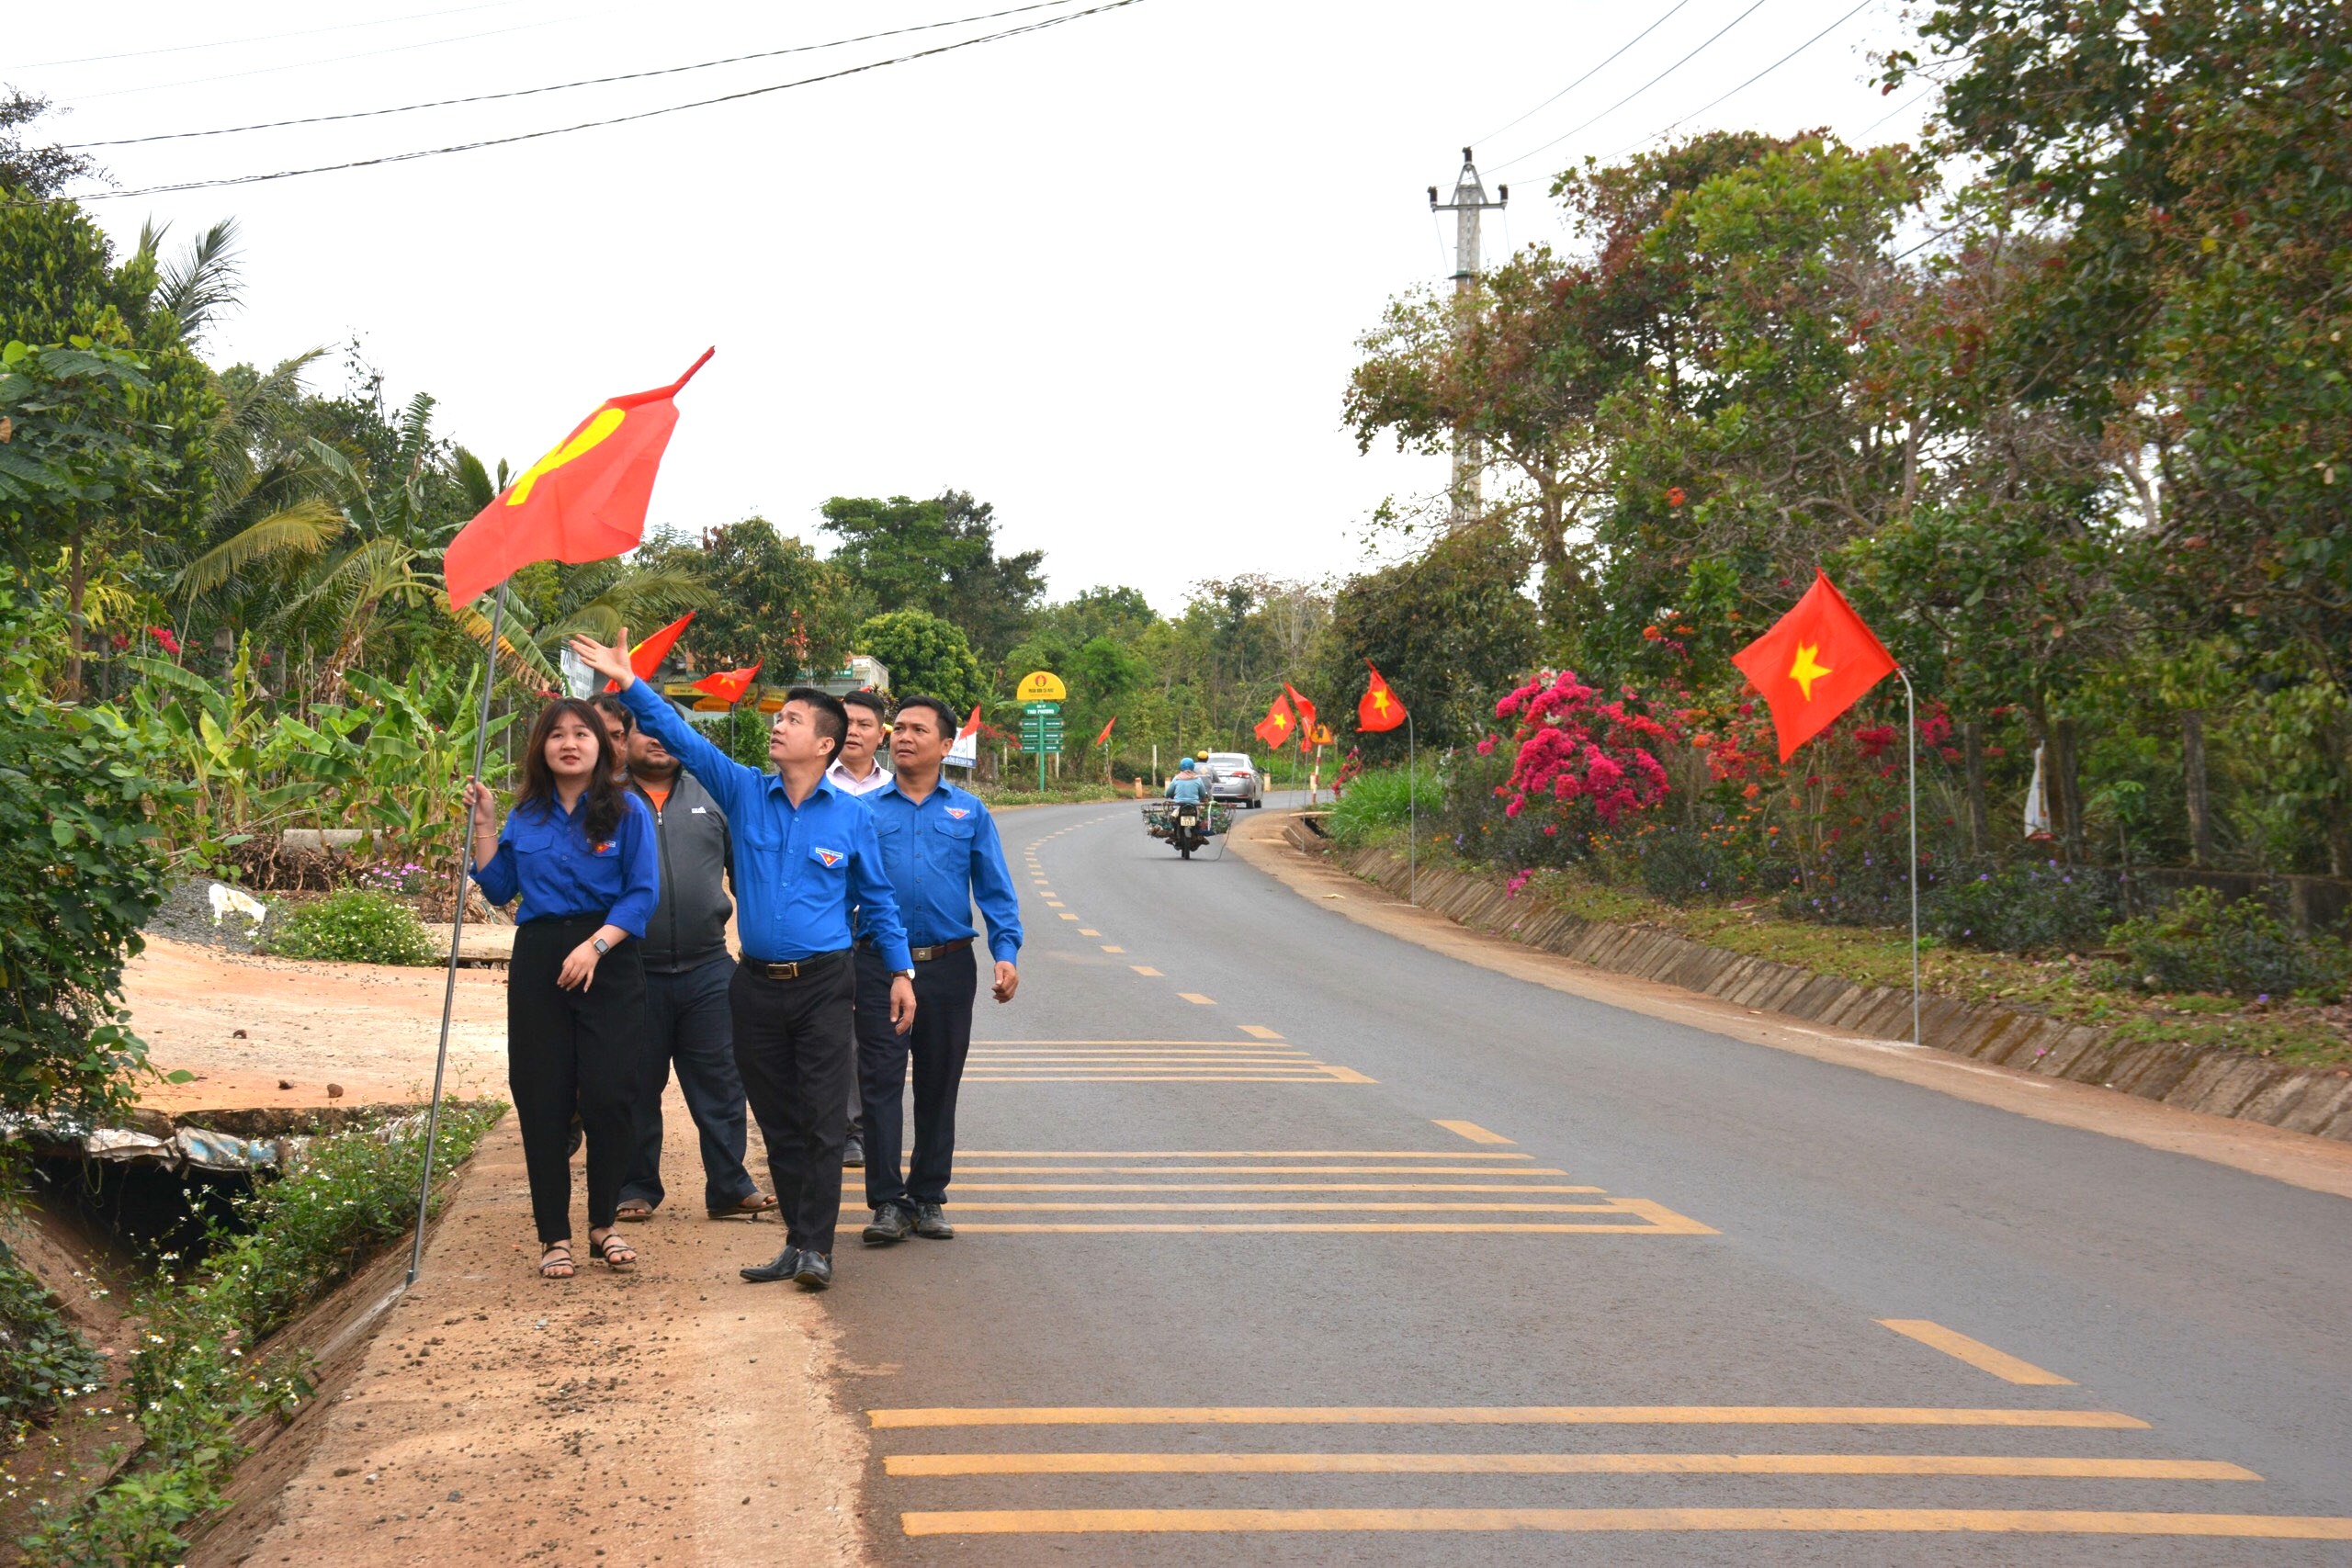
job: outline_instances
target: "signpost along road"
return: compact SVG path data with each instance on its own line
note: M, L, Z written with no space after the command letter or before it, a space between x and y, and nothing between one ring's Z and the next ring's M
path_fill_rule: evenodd
M1067 688L1058 677L1042 670L1024 676L1016 688L1016 698L1024 705L1021 729L1022 744L1037 757L1039 794L1046 789L1046 758L1048 752L1058 754L1062 751L1062 725L1059 704L1067 698Z

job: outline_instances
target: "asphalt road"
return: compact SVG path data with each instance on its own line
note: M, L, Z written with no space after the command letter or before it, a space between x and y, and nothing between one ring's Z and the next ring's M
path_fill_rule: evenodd
M1023 812L1003 819L1030 932L1018 1001L981 1007L949 1210L960 1237L865 1251L847 1228L831 1310L843 1335L847 1403L873 1426L865 1516L884 1563L2352 1563L2352 1202L1529 986L1366 930L1227 856L1182 863L1122 804Z

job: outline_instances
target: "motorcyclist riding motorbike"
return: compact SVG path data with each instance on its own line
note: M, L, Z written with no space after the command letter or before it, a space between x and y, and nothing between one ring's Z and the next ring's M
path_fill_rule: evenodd
M1195 769L1194 760L1189 755L1181 761L1178 771L1167 785L1167 797L1176 803L1170 838L1183 859L1190 860L1193 850L1206 846L1209 835L1208 780Z

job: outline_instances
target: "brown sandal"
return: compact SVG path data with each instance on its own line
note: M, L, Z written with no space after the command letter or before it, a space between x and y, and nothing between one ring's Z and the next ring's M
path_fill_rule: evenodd
M546 1244L537 1270L542 1279L560 1280L573 1278L576 1272L569 1240Z
M654 1210L649 1202L640 1199L626 1200L618 1205L616 1217L620 1222L648 1222L653 1217Z
M638 1260L638 1254L633 1247L616 1234L608 1232L603 1239L591 1238L591 1256L605 1263L608 1269L616 1271L625 1271L634 1267Z
M707 1210L707 1217L714 1220L744 1219L755 1219L761 1214L775 1208L778 1201L773 1196L755 1191L732 1207Z

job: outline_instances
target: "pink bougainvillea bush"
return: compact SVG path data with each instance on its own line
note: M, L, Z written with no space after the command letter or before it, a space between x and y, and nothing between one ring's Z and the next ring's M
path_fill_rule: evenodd
M1515 727L1508 741L1513 758L1508 780L1495 788L1508 818L1532 816L1543 822L1546 832L1581 841L1595 829L1614 829L1658 805L1668 793L1668 775L1657 752L1675 738L1671 727L1644 711L1630 686L1607 701L1571 670L1538 675L1497 703L1496 717Z

